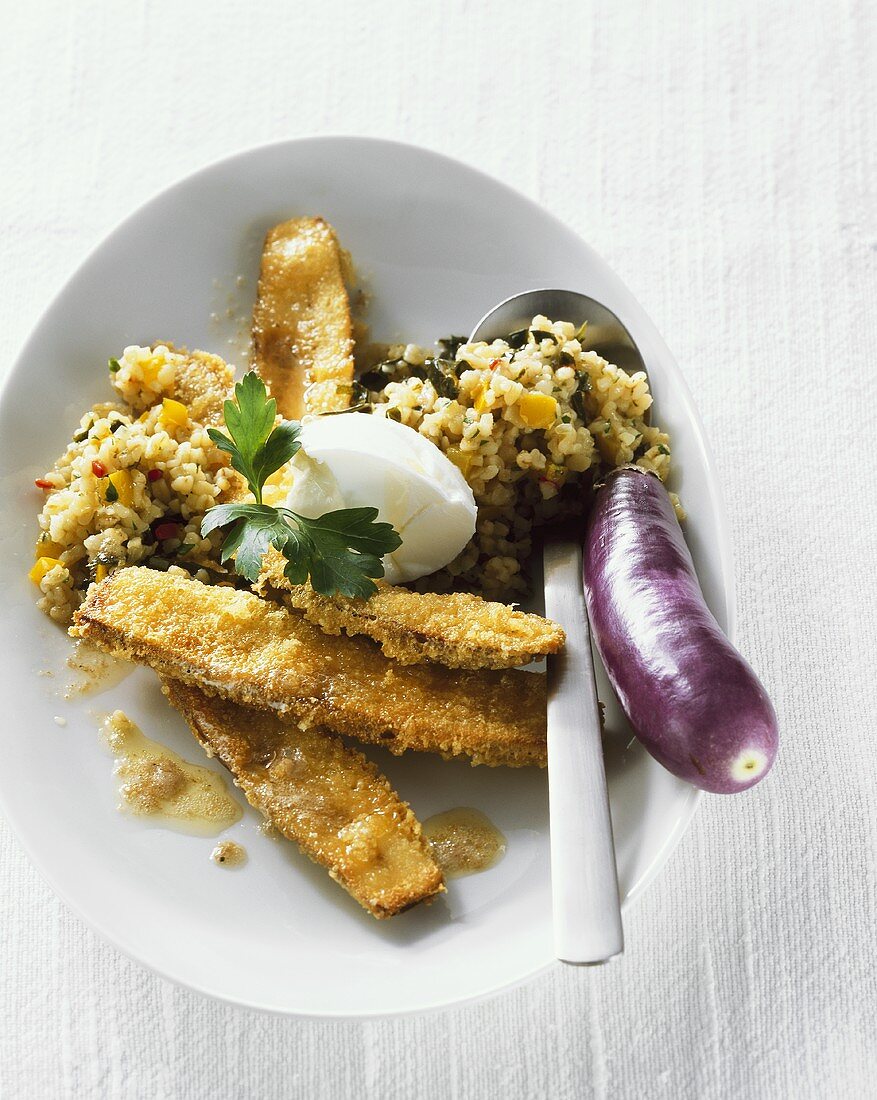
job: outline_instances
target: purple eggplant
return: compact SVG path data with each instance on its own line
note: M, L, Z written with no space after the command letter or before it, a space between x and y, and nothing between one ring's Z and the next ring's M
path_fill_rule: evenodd
M778 743L777 717L768 696L749 665L728 641L707 607L671 501L658 477L636 467L624 467L611 471L595 495L584 544L584 580L587 605L594 639L614 690L639 740L664 767L695 786L718 794L746 790L764 777L774 762Z

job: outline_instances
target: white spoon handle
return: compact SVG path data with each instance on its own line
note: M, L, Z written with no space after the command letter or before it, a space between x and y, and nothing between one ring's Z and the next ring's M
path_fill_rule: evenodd
M548 659L548 755L551 861L555 954L563 962L582 965L602 963L623 952L623 941L614 847L602 748L601 727L582 577L582 550L577 543L547 541L544 548L545 615L565 628L567 638L564 652Z

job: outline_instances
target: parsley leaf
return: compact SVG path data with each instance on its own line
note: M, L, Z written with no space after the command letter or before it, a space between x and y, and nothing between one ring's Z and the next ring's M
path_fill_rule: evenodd
M244 476L257 502L261 505L261 490L268 477L282 467L301 448L298 439L300 428L297 423L283 421L275 427L276 401L268 397L265 385L255 372L249 372L235 387L236 402L226 401L224 405L224 416L231 438L216 429L208 428L208 434L216 445L230 453L232 467Z
M301 578L305 568L315 590L325 595L337 593L350 597L368 598L376 588L369 578L384 576L381 555L394 551L401 543L401 539L389 523L376 522L378 511L374 508L340 509L311 520L284 508L280 512L289 524L289 536L283 552L288 562L285 573L291 583L302 583Z
M288 538L287 525L277 509L261 504L240 503L216 506L208 511L202 522L202 536L207 536L213 529L233 524L221 547L221 561L225 563L234 556L236 571L252 582L258 579L263 557L272 544L282 551Z
M295 421L276 424L276 404L257 375L250 371L235 388L236 402L225 402L225 422L231 436L209 428L211 440L231 455L232 466L246 478L256 503L234 503L218 505L208 511L201 523L202 537L219 528L230 528L220 549L223 564L233 557L236 571L253 583L258 579L264 555L272 545L286 557L285 574L293 584L302 584L310 577L312 586L320 594L367 598L377 590L371 579L385 575L381 558L402 544L399 536L389 523L377 522L378 510L369 507L336 510L315 518L304 517L285 507L272 507L262 503L262 489L267 478L298 452L300 427Z

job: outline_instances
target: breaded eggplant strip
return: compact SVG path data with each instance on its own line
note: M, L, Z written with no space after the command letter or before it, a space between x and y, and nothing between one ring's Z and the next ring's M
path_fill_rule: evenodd
M223 426L224 421L223 408L225 401L234 398L234 368L215 355L197 350L190 352L167 342L168 348L188 357L184 365L177 368L174 389L174 397L185 405L192 419L213 427Z
M163 679L163 690L209 755L219 758L247 799L285 837L295 843L376 918L389 917L444 891L443 876L431 853L414 813L364 755L347 747L340 738L317 728L306 730L269 712L243 707L176 681Z
M325 412L347 408L353 377L353 347L349 297L344 282L344 262L333 228L321 218L302 217L285 222L268 231L264 247L252 328L255 366L277 403L278 410L285 418L300 419L305 412Z
M246 705L273 710L309 725L320 725L367 742L382 744L397 754L409 749L470 757L474 763L516 766L546 764L546 678L525 671L455 671L436 664L402 665L387 659L368 639L328 636L299 615L247 592L204 585L189 578L137 567L121 569L90 589L70 631L111 654L150 666L160 673Z
M540 616L521 612L467 593L439 595L411 591L378 581L378 592L367 600L339 596L327 597L316 593L310 584L292 585L284 575L285 558L273 549L266 556L256 591L300 612L327 634L365 635L379 643L384 654L405 665L433 661L451 668L496 669L516 667L561 650L566 638L561 627Z

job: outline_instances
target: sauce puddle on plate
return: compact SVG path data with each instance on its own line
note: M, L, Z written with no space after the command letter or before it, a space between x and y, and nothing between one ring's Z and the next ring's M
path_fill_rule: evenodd
M429 817L423 824L423 833L428 839L437 862L447 878L457 878L486 871L501 861L506 852L506 838L484 814L474 808L458 807Z
M120 778L121 811L148 818L167 827L201 836L217 835L243 817L241 807L232 797L223 778L209 769L190 763L168 748L148 738L120 709L105 719L103 728L106 741L116 758L115 774Z
M69 699L74 697L99 694L114 687L133 671L135 666L128 661L120 660L99 651L81 641L74 643L73 652L67 659L66 663L75 674L65 691L64 698Z

